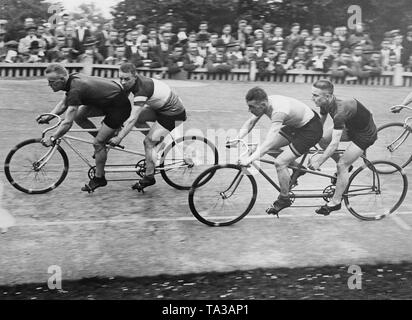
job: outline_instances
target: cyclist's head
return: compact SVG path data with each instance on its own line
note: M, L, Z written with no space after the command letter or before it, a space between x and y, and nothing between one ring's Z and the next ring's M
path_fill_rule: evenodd
M137 72L136 69L135 65L131 63L124 63L120 66L119 75L120 81L125 90L130 90L133 86L135 82Z
M328 80L324 79L320 79L313 84L312 89L312 99L315 103L317 107L327 107L329 104L333 99L334 87L333 83Z
M69 74L67 70L63 65L57 63L53 63L48 65L48 66L45 70L46 77L48 81L49 85L55 93L56 92L62 90L65 88L67 80L69 76Z
M264 114L266 111L268 107L268 97L266 93L262 88L258 87L253 87L255 88L250 89L246 95L246 101L248 105L249 109L250 112L256 116L260 116Z

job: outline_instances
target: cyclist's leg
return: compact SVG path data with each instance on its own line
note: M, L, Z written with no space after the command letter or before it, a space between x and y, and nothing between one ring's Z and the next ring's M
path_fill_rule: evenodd
M280 187L280 197L285 198L289 198L290 179L290 175L288 169L288 165L294 162L300 155L296 155L289 147L276 158L275 163L276 168Z
M80 106L76 114L75 123L84 129L96 129L96 127L92 121L87 118L93 117L104 116L104 112L96 107L88 105L84 105ZM89 132L93 137L97 137L97 132Z
M146 176L153 176L155 169L155 165L157 158L157 152L155 148L157 144L161 142L168 133L169 135L169 131L157 122L156 121L150 129L146 136L144 140L144 144L146 159Z
M146 136L149 134L150 126L147 122L156 122L157 120L157 116L155 111L149 107L145 106L147 107L143 107L135 124L135 127L141 129L149 129L146 131L140 131Z
M113 129L104 123L102 125L98 132L98 133L94 140L93 145L95 150L96 172L96 177L100 178L104 177L105 172L104 169L107 158L107 154L106 145L107 141L114 135L117 129Z
M337 179L335 192L333 197L329 203L328 206L332 207L341 204L342 196L345 190L349 180L349 168L364 152L364 150L352 142L349 145L343 154L340 158L337 167Z
M324 150L327 148L330 143L332 139L333 126L328 128L324 128L323 135L321 139L320 139L318 143L320 147ZM336 153L334 153L331 157L337 164L339 161L340 155ZM346 134L344 133L341 140L342 141L346 140Z

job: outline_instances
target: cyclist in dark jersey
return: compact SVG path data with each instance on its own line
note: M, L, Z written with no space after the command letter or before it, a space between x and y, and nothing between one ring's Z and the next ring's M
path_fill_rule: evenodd
M118 145L134 126L138 128L148 128L148 130L143 132L146 136L144 140L146 167L146 171L145 176L136 183L132 188L140 190L148 186L155 184L154 172L157 155L155 148L164 138L170 132L179 124L186 120L186 112L181 100L177 95L165 82L155 79L150 78L137 74L135 66L131 63L125 63L120 66L119 76L121 83L127 93L133 93L133 97L134 104L129 118L125 123L124 128L108 142L113 145ZM148 125L146 121L155 122L152 126Z
M362 155L369 146L373 145L377 138L377 129L370 111L358 101L356 99L340 100L334 96L334 85L328 80L321 79L314 83L312 87L312 98L318 108L320 108L321 120L324 125L328 115L330 115L333 121L333 129L324 130L324 135L318 144L326 151L317 159L312 161L308 166L314 170L318 170L323 163L330 157L334 159L337 163L337 175L336 188L333 197L329 203L322 206L315 212L319 214L327 215L332 211L339 210L341 206L342 195L349 181L349 172L352 168L352 164ZM338 148L340 141L351 141L342 156L339 157L335 152Z
M67 70L60 64L51 64L45 69L46 76L50 86L54 92L61 91L66 91L66 95L56 106L50 113L59 115L65 112L65 118L53 136L46 138L42 141L44 145L49 146L69 131L72 126L74 121L81 127L87 129L96 129L95 125L87 118L92 117L105 116L101 126L97 133L93 132L91 133L94 137L93 145L95 150L94 154L96 165L96 170L95 177L88 182L82 189L82 191L92 191L99 187L107 185L104 168L107 158L106 144L129 116L131 111L131 104L121 85L114 81L102 78L89 76L77 73L69 74ZM41 123L47 122L53 117L49 116L44 116L37 120Z

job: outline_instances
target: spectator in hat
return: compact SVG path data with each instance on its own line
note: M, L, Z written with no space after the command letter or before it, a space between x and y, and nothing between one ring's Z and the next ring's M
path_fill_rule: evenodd
M162 60L160 56L155 52L151 51L149 45L148 40L143 40L141 43L137 53L132 55L130 58L130 62L134 64L137 68L140 67L158 68L167 63L167 59L165 64L162 63Z
M222 39L218 39L216 43L216 53L212 54L211 54L207 57L206 66L208 72L215 73L227 73L231 71L232 67L226 54L226 47Z
M313 44L313 55L311 59L307 62L306 67L307 69L326 73L327 72L331 66L332 62L330 57L325 53L325 51L327 47L326 45L320 42Z
M320 25L316 24L312 27L312 29L311 36L314 42L319 42L321 39L322 30Z
M156 53L156 54L160 55L160 40L158 36L157 30L154 28L150 28L147 35L147 40L151 51Z
M303 70L301 69L306 69L306 65L311 57L311 55L307 52L303 46L298 46L294 51L292 54L291 58L293 62L292 65L293 68Z
M174 46L173 51L170 53L166 63L166 66L168 70L169 75L175 75L179 73L184 70L184 59L183 48L182 46L178 44L178 45Z
M348 40L348 44L351 48L356 45L362 45L363 49L366 50L373 50L373 43L369 36L364 30L364 25L363 23L359 23L355 25L355 29L354 33L349 36Z
M222 33L221 38L224 42L226 45L234 41L235 41L235 39L232 34L232 28L230 24L226 24L222 29Z
M402 44L403 49L401 58L401 62L403 66L409 65L409 58L412 54L412 25L409 25L407 28L405 37L404 38Z
M272 40L273 43L277 41L284 41L283 32L283 28L278 26L274 28L274 34L271 40Z
M401 63L404 50L402 43L403 43L403 36L400 34L398 34L394 36L391 48L394 55L395 53L396 57L396 61L397 63Z
M37 26L33 24L31 24L26 27L26 31L27 33L26 37L20 39L18 48L18 52L22 54L29 54L29 49L32 42L33 41L38 41L40 47L42 47L43 43L43 39L42 41L36 34L37 30Z
M224 39L220 39L218 33L210 33L209 37L209 41L207 45L207 49L208 55L211 54L213 54L217 52L216 45L219 39L220 40L224 41L222 40Z
M371 51L367 53L370 54L370 57L364 66L363 69L369 72L369 76L372 77L378 76L382 73L383 69L381 60L381 56L379 51Z
M286 51L283 51L278 54L276 58L275 68L274 72L279 75L283 75L283 74L287 73L287 71L293 68L292 63L293 65L293 61L291 58L290 60Z
M25 56L24 62L29 63L38 63L45 62L45 56L38 41L37 40L33 40L30 45L29 48L29 52Z
M187 52L184 54L183 59L183 69L188 72L192 72L194 70L198 68L202 68L204 65L205 59L199 54L198 50L198 46L196 42L188 42L187 45L188 45Z
M0 59L4 59L7 53L6 47L5 43L6 43L5 39L6 31L4 29L0 29Z
M83 44L85 51L84 53L79 56L78 61L82 63L91 64L99 64L103 63L105 59L104 58L99 52L96 46L99 42L97 40L94 36L88 36L90 37L86 38Z
M226 54L228 58L229 64L234 68L240 68L242 64L243 59L244 59L242 51L240 49L240 45L239 41L234 41L226 45Z
M353 76L358 77L356 78L361 79L366 78L370 76L370 68L367 66L369 61L364 52L363 45L359 44L353 48L352 57L353 62L352 66L352 70Z
M5 61L3 62L11 63L22 62L23 58L19 55L17 50L18 48L18 42L14 40L10 40L4 44L5 48L4 53L5 51L5 55L0 57L0 61Z
M108 56L108 49L110 46L110 37L111 25L107 23L105 24L104 24L101 30L96 33L96 39L97 43L96 46L100 55L102 55L105 60Z
M255 38L253 34L253 27L250 25L246 25L246 26L244 30L245 45L247 46L248 45L253 44L253 43L255 40Z
M210 33L208 31L208 22L204 20L200 22L199 27L198 35L206 35L208 39L210 37Z
M209 38L208 39L207 35L201 34L197 34L197 38L196 40L198 45L198 49L199 53L202 57L206 59L209 54L208 50Z
M238 21L238 26L235 39L239 42L240 47L242 51L246 48L246 42L245 29L247 25L248 25L247 20L242 19Z
M381 45L380 54L381 56L382 66L385 70L389 63L389 58L392 53L393 55L393 52L391 48L391 43L389 39L386 38L382 40Z
M330 70L332 79L340 79L353 78L352 65L353 65L352 54L351 50L347 48L344 48L341 53L339 57L333 60ZM357 79L356 77L353 79Z
M276 51L274 47L269 47L265 55L264 59L259 60L256 62L257 72L257 79L262 81L270 75L274 73L275 71L275 67L277 59L278 52Z
M268 22L267 22L263 24L262 29L264 33L264 37L267 41L271 41L273 37L273 27L272 23Z
M300 28L300 24L298 23L293 23L291 27L291 32L285 39L285 45L284 49L290 56L295 48L303 43L303 39L299 34Z
M87 38L91 36L91 32L90 31L87 27L86 24L86 20L85 18L81 18L78 23L79 23L78 27L75 30L74 38L75 38L79 45L78 51L79 49L80 54L84 53L85 48L84 47L84 43L86 39ZM67 31L67 26L66 29Z
M347 27L345 26L339 26L335 28L334 31L333 39L339 41L341 45L341 49L350 47L349 46L348 41Z

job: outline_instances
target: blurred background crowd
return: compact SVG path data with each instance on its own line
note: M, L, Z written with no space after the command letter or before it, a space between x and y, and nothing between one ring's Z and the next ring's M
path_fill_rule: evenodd
M115 27L113 21L97 24L89 20L86 16L75 19L67 12L63 12L57 25L31 18L24 18L24 26L18 33L8 34L7 20L0 20L0 62L9 63L25 63L48 62L106 64L116 65L128 61L139 67L157 68L165 66L170 74L175 74L184 70L189 72L199 68L206 68L208 72L226 73L235 68L249 68L252 61L256 63L259 78L272 74L283 74L290 70L312 70L331 73L332 77L343 78L349 80L375 76L384 71L393 71L396 65L402 65L406 71L412 71L412 24L401 30L386 31L378 41L372 39L365 24L359 23L351 30L345 25L330 27L317 24L303 26L296 22L285 26L263 21L257 24L241 18L234 24L226 24L219 30L211 29L208 21L199 21L196 27L188 29L184 24L170 22L158 23L156 27L139 23L123 28Z

